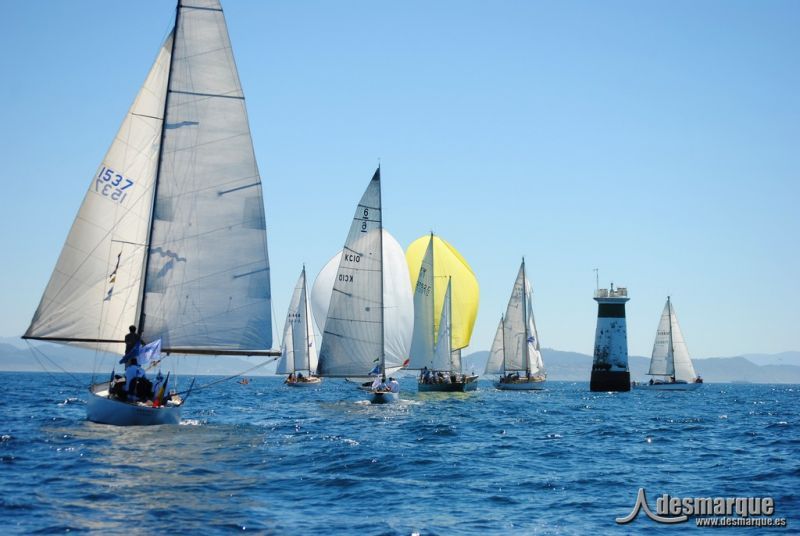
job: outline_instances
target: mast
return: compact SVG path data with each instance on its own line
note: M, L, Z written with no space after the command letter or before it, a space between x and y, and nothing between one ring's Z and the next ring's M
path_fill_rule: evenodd
M506 373L506 353L505 348L506 350L505 337L505 326L504 315L501 315L502 337L503 364L502 375L504 376Z
M306 330L306 337L304 342L309 374L310 377L313 374L310 366L310 357L309 344L310 340L309 329L310 318L308 316L308 298L305 265L303 264L302 274L303 284L303 294L304 298L303 303L303 314L305 318Z
M673 369L672 374L673 379L676 375L674 359L673 334L672 321L671 317L672 309L669 295L667 299L667 304L669 323L669 332L668 359L671 363Z
M447 330L447 335L448 339L447 344L448 352L450 356L450 362L451 372L461 373L460 361L459 364L459 370L455 370L455 365L453 361L452 334L452 277L448 275L448 288L449 292L446 294L447 298L447 323L448 321Z
M381 257L380 268L380 317L381 327L380 332L381 336L380 349L381 347L380 366L381 377L385 382L385 323L384 292L384 275L383 242L382 211L383 213L380 176L380 163L377 170L378 178L378 197L380 208L380 216L378 224L379 236L379 249Z
M138 331L141 336L144 332L145 320L145 306L148 267L150 260L150 246L152 242L153 232L153 224L157 199L158 188L161 172L163 160L163 151L165 139L165 133L166 117L169 105L171 81L173 72L173 64L179 25L181 4L181 0L177 1L170 57L170 64L167 76L166 93L164 101L164 107L161 120L161 131L157 162L156 174L153 185L152 205L150 214L148 238L145 247L141 286L140 290Z
M529 336L528 331L527 303L526 298L527 286L527 282L525 270L525 262L523 256L522 263L522 272L523 276L522 281L522 306L523 312L524 334L523 346L524 350L524 358L526 369L526 377L529 377L531 372L530 359L528 348L528 340Z
M433 351L431 355L435 354L436 344L436 335L437 337L435 322L435 288L436 278L434 269L435 265L433 241L434 235L431 230L429 242L431 249L431 295L430 300L432 304L431 308L433 312L431 319L430 328L432 332L431 342L433 347Z

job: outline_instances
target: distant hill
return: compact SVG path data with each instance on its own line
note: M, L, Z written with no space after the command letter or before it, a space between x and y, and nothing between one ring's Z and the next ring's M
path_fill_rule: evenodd
M86 349L43 343L32 343L33 351L29 349L26 342L19 339L0 338L0 371L57 371L61 369L73 372L92 372L96 370L107 372L117 364L119 356L97 353ZM708 382L788 383L800 385L800 352L785 352L778 354L750 354L746 356L693 359L696 371ZM275 362L248 372L253 367L268 360L267 358L174 356L167 359L179 361L179 369L183 374L202 375L224 375L241 373L246 370L248 375L266 375L275 373ZM545 348L542 352L549 379L565 381L589 381L592 357L585 354ZM488 351L479 351L462 356L464 370L482 374L489 355ZM649 357L629 356L629 366L632 379L639 380L646 379L649 366Z
M718 358L693 359L696 371L705 381L723 383L736 382L759 383L781 383L800 384L800 352L785 352L780 354L771 355L763 354L753 354L758 364L743 356ZM591 373L592 356L580 353L560 351L544 347L542 354L549 379L563 381L588 381ZM461 359L466 371L474 370L481 375L490 352L480 351L466 355ZM632 379L647 379L650 357L629 356L629 367Z
M101 371L110 373L112 368L122 366L117 364L120 356L106 353L96 353L88 349L43 343L32 344L32 351L23 341L21 345L9 344L4 338L0 344L0 371L25 371L40 372L44 370L55 372L63 370L76 373ZM226 375L240 373L271 359L266 358L195 356L172 356L167 358L164 366L171 369L170 360L179 360L180 370L183 374L202 375ZM275 363L247 372L248 375L261 375L274 373Z

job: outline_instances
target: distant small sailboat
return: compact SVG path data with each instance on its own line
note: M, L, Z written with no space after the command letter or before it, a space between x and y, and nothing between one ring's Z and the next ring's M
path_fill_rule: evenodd
M287 374L286 385L294 387L301 387L319 385L322 380L315 374L318 358L312 330L312 318L308 298L305 265L302 271L295 288L288 310L284 329L280 360L276 368L276 374ZM306 375L301 374L306 370Z
M476 390L478 376L462 373L461 350L468 342L477 309L478 295L477 282L471 270L462 257L448 244L431 233L418 267L414 298L415 321L409 369L419 370L418 392L463 392ZM461 285L461 312L459 317L458 332L454 334L453 285L453 273ZM409 265L416 266L411 260L414 256L414 243L409 248ZM437 299L442 294L439 316L435 315ZM455 340L461 345L453 349ZM446 288L442 289L443 278L446 282Z
M380 172L378 167L359 203L345 243L335 279L325 324L317 371L319 376L344 378L361 377L373 374L379 378L370 390L370 400L374 403L394 402L399 399L399 385L394 381L395 389L389 388L386 383L386 362L383 244Z
M122 337L131 325L167 354L232 355L273 355L270 315L269 265L262 187L253 149L245 104L222 9L217 0L205 0L199 5L177 4L174 26L90 184L48 284L24 338L53 342L124 354ZM117 384L113 379L91 384L87 406L87 420L114 425L178 424L183 403L179 396L145 402L128 392L125 398L115 395Z
M651 358L650 368L648 374L654 377L647 383L634 383L633 386L638 389L661 390L696 390L702 385L702 379L696 374L671 301L668 296L658 327Z
M539 340L532 309L532 286L526 276L524 259L523 258L505 314L501 319L491 348L489 360L486 365L485 374L501 374L500 380L493 384L498 390L538 390L544 388L546 378L539 344Z

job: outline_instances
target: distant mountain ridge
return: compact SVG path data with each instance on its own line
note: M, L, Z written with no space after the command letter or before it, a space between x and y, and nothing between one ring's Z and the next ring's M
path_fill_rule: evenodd
M765 354L750 354L746 356L705 358L692 360L697 373L707 382L726 383L736 382L757 383L777 383L800 384L800 352L791 351L773 355ZM547 348L543 348L542 355L549 379L559 381L589 381L592 362L592 356L575 352L568 352ZM629 366L632 381L649 379L648 373L650 358L641 356L629 356ZM489 354L486 350L466 355L461 359L465 370L482 374Z
M44 343L32 342L33 352L29 349L26 342L16 338L0 338L0 371L57 371L61 369L73 372L87 372L100 371L106 373L117 364L119 357L109 354L99 354L85 349ZM728 383L735 382L800 384L800 352L790 351L777 354L750 354L742 356L693 359L696 371L707 382ZM197 375L226 375L240 373L268 360L263 358L181 356L167 358L173 360L180 360L181 373ZM549 379L557 381L588 381L593 357L580 353L544 348L542 354ZM489 355L489 351L480 351L462 356L463 370L482 374ZM629 356L629 365L632 380L644 380L649 367L649 357ZM275 363L269 364L248 372L249 375L274 375Z

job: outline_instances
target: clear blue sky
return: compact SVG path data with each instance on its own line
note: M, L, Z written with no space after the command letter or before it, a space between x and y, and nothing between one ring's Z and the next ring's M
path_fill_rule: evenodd
M331 2L222 0L245 93L266 198L274 305L280 330L289 298L303 261L313 275L343 244L355 206L381 158L385 226L405 246L431 229L456 246L470 262L481 284L481 306L470 350L488 349L524 253L533 283L536 318L543 346L591 353L595 327L594 268L600 268L601 286L612 281L631 290L628 308L629 352L649 356L664 299L671 294L693 357L800 350L800 1L541 2L537 1ZM172 23L173 1L6 1L0 25L2 200L0 336L21 335L32 316L86 188Z

